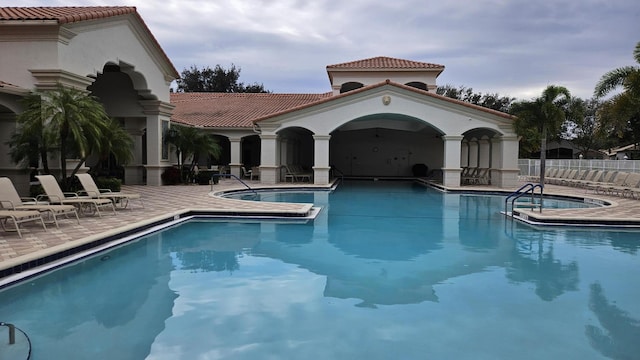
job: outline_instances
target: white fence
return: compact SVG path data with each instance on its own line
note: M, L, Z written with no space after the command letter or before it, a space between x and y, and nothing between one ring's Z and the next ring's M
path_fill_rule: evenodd
M631 172L640 172L640 160L603 160L585 159L581 160L577 159L547 159L545 163L547 169L557 168L562 169L593 170L609 170ZM518 159L518 166L520 171L519 175L526 176L535 176L539 175L540 167L540 159Z

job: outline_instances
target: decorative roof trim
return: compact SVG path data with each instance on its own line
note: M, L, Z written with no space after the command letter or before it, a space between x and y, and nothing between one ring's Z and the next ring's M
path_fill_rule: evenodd
M377 88L385 86L390 86L399 88L413 92L421 95L425 95L435 99L451 103L475 110L491 114L503 118L511 120L516 118L512 115L459 100L446 97L432 92L426 91L388 80L375 84L370 85L311 103L302 105L278 112L274 113L252 120L255 123L294 112L302 110L322 104L332 102Z

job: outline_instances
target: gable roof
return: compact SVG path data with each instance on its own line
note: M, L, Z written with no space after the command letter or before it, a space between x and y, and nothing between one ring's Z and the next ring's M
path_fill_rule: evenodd
M430 63L413 61L388 57L380 56L371 58L326 66L327 70L376 70L423 70L428 69L439 70L443 71L445 67L442 65Z
M215 128L252 128L254 120L285 112L290 109L319 102L323 99L331 97L331 93L317 94L284 94L262 93L225 93L203 92L195 92L191 93L170 93L171 104L175 106L171 120L183 124L202 127Z
M0 20L17 20L21 21L36 20L44 21L49 20L57 22L59 24L71 23L80 21L106 18L114 16L137 13L135 7L114 6L108 7L103 7L4 7L0 8Z
M334 96L329 96L312 103L303 104L275 113L270 114L253 120L253 122L261 121L273 117L300 110L324 103L333 101L377 88L387 85L417 93L422 95L468 108L497 116L511 120L515 119L515 116L502 112L463 101L447 97L433 92L427 91L410 86L394 82L388 79L382 82L366 86Z
M15 22L28 23L34 25L55 23L62 25L84 21L95 20L130 14L136 18L142 25L148 36L152 41L161 55L170 67L171 75L178 79L179 74L157 40L153 35L142 18L137 12L136 7L118 6L91 6L89 7L0 7L0 24L11 22Z
M252 128L254 123L308 108L354 95L387 85L417 93L429 97L493 115L512 120L513 116L505 113L447 97L398 83L388 80L337 95L331 93L317 94L284 94L262 93L171 93L171 104L175 106L171 120L182 124L212 128Z

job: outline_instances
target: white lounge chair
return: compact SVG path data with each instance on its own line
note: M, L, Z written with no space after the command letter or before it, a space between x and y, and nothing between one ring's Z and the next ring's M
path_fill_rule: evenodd
M46 231L46 226L40 212L35 210L0 210L0 225L4 231L16 231L21 239L22 235L20 229L20 224L33 221L40 221L43 227L44 231ZM14 223L15 229L11 229L6 226L9 220Z
M113 192L109 189L99 189L94 180L90 174L84 173L86 174L76 174L76 176L79 180L83 188L86 195L92 198L110 199L116 204L120 204L121 208L126 208L131 200L137 200L143 209L144 208L144 204L141 198L141 195L137 193Z
M82 213L89 213L94 212L101 216L100 208L110 208L115 216L116 214L114 203L109 199L105 199L86 197L81 197L74 193L64 193L60 187L56 179L51 175L37 175L36 177L39 181L46 194L45 196L40 195L40 198L45 197L50 204L58 204L73 205L79 208Z
M34 198L21 198L10 179L5 177L0 177L0 204L2 208L13 210L36 210L48 215L57 228L59 228L57 217L63 215L66 217L73 215L79 224L80 222L76 208L72 205L54 205L41 202Z

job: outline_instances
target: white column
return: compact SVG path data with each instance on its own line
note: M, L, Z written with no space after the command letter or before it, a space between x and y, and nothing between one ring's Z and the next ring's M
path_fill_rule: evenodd
M229 165L231 174L241 179L241 171L240 167L242 166L241 161L241 143L242 139L239 137L229 137L230 145L230 163Z
M463 136L457 135L446 135L441 137L444 143L444 166L442 170L443 174L443 186L456 187L460 185L460 172L461 170L460 165L461 143Z
M168 149L163 155L163 131L165 131L170 121L170 117L174 106L168 103L157 100L145 100L139 102L143 107L143 112L146 116L147 159L145 167L147 172L147 185L162 185L161 175L165 168L170 166L168 158Z
M472 138L469 142L469 153L468 166L472 168L478 167L478 142L476 138Z
M330 135L313 135L314 143L314 164L313 168L314 172L314 184L325 185L329 183L329 175L330 171L329 160L329 153Z
M491 144L488 137L484 136L478 141L478 167L483 168L490 168L491 162Z
M518 178L519 169L517 165L519 144L517 136L503 136L501 137L495 137L491 140L495 148L492 152L492 158L496 160L493 164L493 168L496 174L491 180L495 180L495 185L505 188L510 188L518 186Z
M260 135L261 143L261 151L260 174L260 182L264 184L275 184L278 180L278 172L279 166L276 161L277 153L277 140L278 136L275 134L264 133Z
M144 183L144 178L143 149L143 139L144 131L138 127L138 121L133 121L125 120L125 130L130 135L133 140L133 151L132 149L133 159L129 164L124 165L125 172L124 173L124 183L130 185L138 185Z
M460 163L461 167L468 167L469 165L469 147L468 140L464 139L461 144L461 158Z

